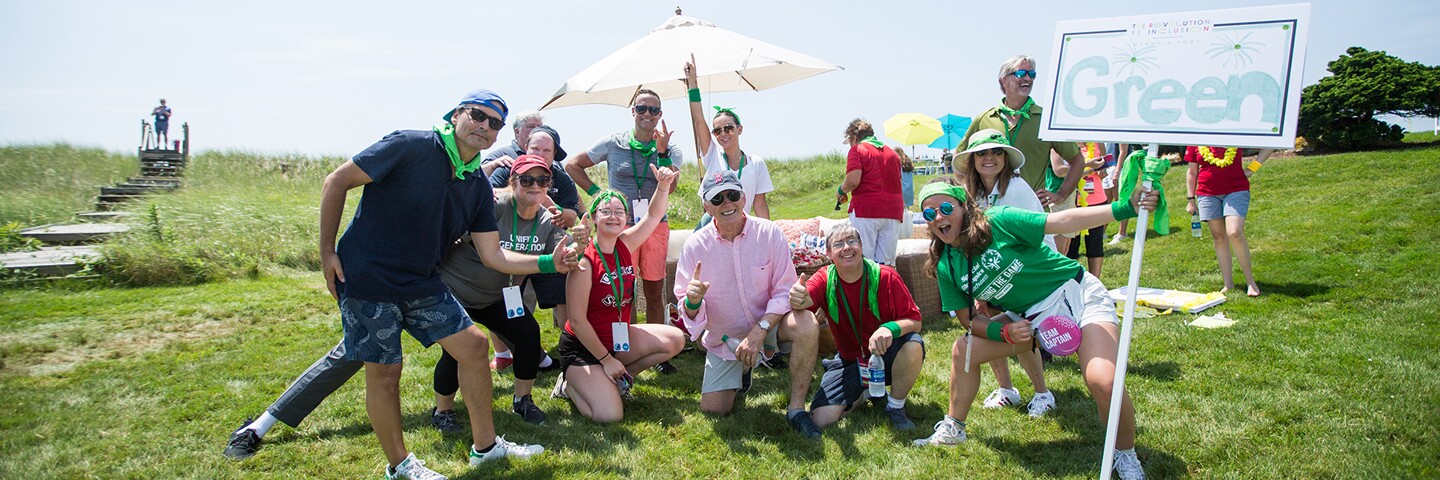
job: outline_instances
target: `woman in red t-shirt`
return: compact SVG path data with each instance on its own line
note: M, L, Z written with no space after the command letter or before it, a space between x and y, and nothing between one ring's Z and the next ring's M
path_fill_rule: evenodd
M1223 283L1222 294L1234 287L1232 267L1232 251L1241 268L1247 284L1247 296L1256 297L1261 293L1253 274L1249 249L1244 227L1250 201L1250 187L1248 179L1268 157L1273 150L1262 150L1258 158L1243 167L1238 148L1189 146L1183 159L1189 163L1186 176L1187 196L1186 212L1193 215L1198 212L1201 220L1208 224L1217 258Z
M596 195L584 220L595 227L595 239L585 250L573 275L567 277L567 298L587 300L571 303L571 314L561 335L558 352L566 365L551 396L571 398L580 413L598 422L613 422L623 419L622 395L626 394L634 375L677 355L684 346L684 335L678 328L663 324L632 325L630 321L636 274L631 252L639 248L658 226L667 209L668 194L679 172L651 166L659 185L647 211L638 224L625 228L630 215L625 197L620 193L607 190Z

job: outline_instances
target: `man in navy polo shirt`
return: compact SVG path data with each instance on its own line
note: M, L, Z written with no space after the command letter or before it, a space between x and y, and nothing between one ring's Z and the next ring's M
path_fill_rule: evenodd
M386 478L442 478L406 450L402 435L398 388L402 368L399 332L402 328L426 347L438 342L457 358L460 383L470 415L473 439L469 457L472 465L508 456L524 458L543 452L543 447L510 443L495 435L491 417L492 391L484 338L441 282L437 267L446 248L468 232L483 262L495 270L517 274L566 271L575 263L573 249L561 245L553 255L529 256L501 250L493 214L493 191L480 169L479 152L492 145L508 110L502 98L486 89L468 93L432 131L395 131L336 169L325 179L321 201L320 256L328 288L339 303L345 338L330 354L316 362L260 419L236 431L224 454L235 459L252 455L262 435L277 418L296 425L315 405L363 366L366 373L366 405L369 418L388 461ZM364 186L358 209L337 248L335 239L348 190ZM284 411L293 402L301 411Z

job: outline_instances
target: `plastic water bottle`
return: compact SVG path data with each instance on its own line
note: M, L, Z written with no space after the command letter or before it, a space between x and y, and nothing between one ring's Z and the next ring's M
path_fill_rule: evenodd
M1198 213L1192 214L1191 229L1192 236L1198 238L1202 236L1201 231L1201 223L1200 218Z
M869 377L868 390L869 396L873 398L880 398L886 395L885 385L886 379L884 359L876 353L872 353L868 362L870 378Z
M721 338L729 350L733 353L737 351L741 343L741 339L730 337L726 335L722 335Z

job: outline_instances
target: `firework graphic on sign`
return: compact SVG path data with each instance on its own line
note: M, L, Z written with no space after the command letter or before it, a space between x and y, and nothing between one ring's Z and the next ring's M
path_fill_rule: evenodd
M1148 74L1151 70L1160 67L1152 55L1156 50L1155 45L1140 47L1130 42L1125 48L1115 48L1116 53L1112 54L1111 64L1119 66L1119 73L1126 75L1134 75L1137 70L1142 74Z
M1236 68L1244 68L1254 63L1254 55L1259 53L1259 48L1264 46L1262 42L1248 40L1254 32L1240 36L1236 34L1222 34L1217 41L1210 44L1212 48L1206 52L1212 59L1225 58L1221 65L1228 68L1233 61Z

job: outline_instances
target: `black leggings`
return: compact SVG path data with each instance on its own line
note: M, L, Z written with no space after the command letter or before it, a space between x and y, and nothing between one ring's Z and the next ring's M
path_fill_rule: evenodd
M1104 258L1104 247L1106 225L1102 225L1091 229L1083 235L1086 253L1086 258ZM1073 259L1079 259L1079 247L1081 242L1077 238L1071 240L1066 257Z
M527 308L524 315L516 318L506 318L504 302L498 302L488 307L480 309L466 308L466 312L472 319L503 339L510 346L513 353L513 366L515 378L521 380L534 380L538 372L538 365L542 358L543 350L540 344L540 330L531 310ZM435 392L441 395L453 395L458 389L458 363L453 356L442 350L442 356L435 366L433 384Z

